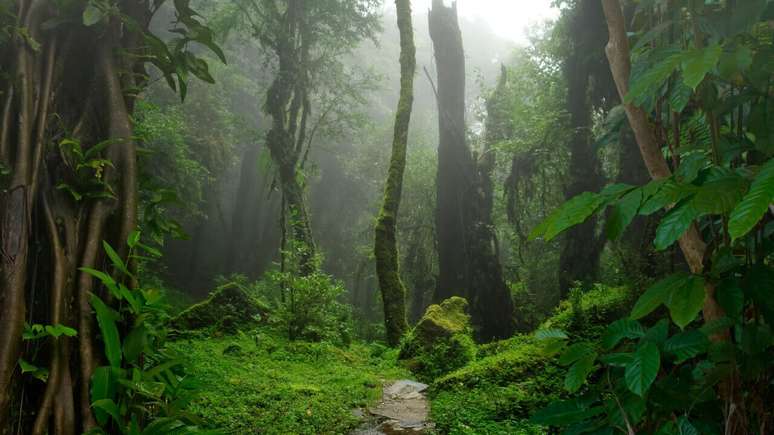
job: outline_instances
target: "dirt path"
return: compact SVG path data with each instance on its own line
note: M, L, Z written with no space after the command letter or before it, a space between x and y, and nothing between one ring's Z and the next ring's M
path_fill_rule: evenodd
M429 404L425 394L428 385L408 380L399 380L384 386L382 401L376 406L365 411L357 410L360 414L369 420L362 427L354 431L350 435L376 435L423 434L433 426L429 421Z

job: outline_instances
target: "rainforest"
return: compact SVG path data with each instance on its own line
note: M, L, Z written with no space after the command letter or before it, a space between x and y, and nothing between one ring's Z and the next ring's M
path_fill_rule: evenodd
M168 435L220 434L333 435L525 435L552 434L763 435L774 433L774 0L0 0L0 435Z

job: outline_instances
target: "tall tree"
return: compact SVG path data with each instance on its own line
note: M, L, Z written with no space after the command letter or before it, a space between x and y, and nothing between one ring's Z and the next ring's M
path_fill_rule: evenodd
M392 152L382 207L376 223L374 249L377 273L384 306L385 324L388 344L396 346L407 328L406 313L406 290L401 280L398 268L398 254L396 236L396 225L402 193L403 177L405 171L408 136L413 100L414 77L416 68L416 49L414 45L410 0L396 0L397 20L400 36L400 63L401 67L400 94L395 119Z
M0 37L0 85L2 101L2 127L0 137L0 168L7 168L10 176L0 179L0 338L0 429L13 428L9 420L9 405L16 400L15 410L21 409L18 427L25 433L80 433L94 427L89 384L101 354L89 297L103 292L92 276L78 267L103 269L102 240L122 248L137 224L138 187L136 151L131 119L136 94L147 83L146 61L156 64L170 84L184 92L187 73L211 81L205 62L187 50L192 40L214 48L209 30L201 24L186 2L176 2L178 38L171 46L147 32L149 23L164 2L146 1L111 3L16 0L2 3L2 20L9 16L8 38ZM30 345L22 356L22 334L25 321L76 327L78 338L51 337L42 353L48 358L48 377L42 389L19 377L17 366L21 360L35 358ZM15 395L23 384L37 392L23 400Z
M605 181L592 134L592 110L605 104L599 93L609 73L604 76L598 71L607 71L604 53L605 36L597 29L604 29L602 12L599 2L595 0L578 0L568 14L568 28L565 35L568 45L568 52L564 67L567 84L567 108L571 133L569 145L570 157L568 172L568 183L565 188L565 197L569 199L584 192L595 192L602 188ZM559 262L559 276L560 294L563 298L577 281L588 283L598 279L600 256L605 242L598 229L599 218L593 217L582 224L570 229L564 237Z
M513 330L513 310L510 294L503 280L491 218L493 193L491 174L494 154L491 149L485 149L480 164L474 158L467 144L465 118L465 56L458 20L456 2L450 7L445 7L442 0L434 0L429 16L430 35L433 42L437 73L437 97L440 139L438 153L436 228L438 237L439 279L434 299L442 300L455 295L465 296L469 301L472 318L478 339L486 341L509 336Z

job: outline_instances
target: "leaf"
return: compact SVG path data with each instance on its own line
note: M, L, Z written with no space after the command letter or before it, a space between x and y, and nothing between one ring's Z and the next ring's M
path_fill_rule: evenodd
M609 325L602 337L602 346L606 349L611 349L615 347L621 339L625 338L634 339L640 338L644 336L645 332L641 324L635 320L627 318L623 318Z
M606 230L608 240L617 240L631 223L634 218L637 214L643 199L643 190L638 188L629 192L613 207L611 212L607 219Z
M133 329L126 337L123 344L123 353L127 361L131 363L136 362L144 350L147 342L148 331L143 324L141 324Z
M531 240L541 237L547 241L551 240L561 233L569 228L582 223L598 210L605 200L604 196L594 193L586 192L572 198L557 209L545 220L533 230L530 236Z
M594 363L596 359L596 353L593 353L578 360L573 364L567 372L564 385L567 390L572 393L577 392L585 382L588 376L594 369Z
M105 241L103 241L103 248L111 261L115 268L123 273L128 276L133 276L129 271L124 262L113 248Z
M706 295L704 279L699 276L692 276L681 285L674 287L666 304L669 309L672 320L682 329L694 320L703 307Z
M120 317L115 311L110 308L97 296L92 294L90 298L91 305L95 310L98 323L102 336L105 347L105 355L112 366L116 368L120 367L122 356L121 343L116 322Z
M139 230L133 230L129 235L127 240L127 244L130 248L134 248L139 242L140 241L141 233Z
M91 403L106 399L114 399L116 392L116 376L113 368L103 366L95 369L91 379ZM97 408L99 409L95 409L95 416L97 420L101 425L105 425L107 422L107 414L104 410Z
M92 402L92 408L102 411L106 414L111 416L115 422L119 424L122 422L118 406L113 400L109 399L103 399Z
M57 338L63 335L70 337L73 337L77 335L77 331L75 329L59 324L54 325L47 325L45 328L46 332L51 336Z
M90 1L87 5L83 12L82 17L82 21L85 26L89 27L94 25L101 21L106 15L104 10L94 4L94 1Z
M739 204L734 208L730 215L728 226L728 230L731 237L735 240L747 234L761 219L774 199L774 159L770 159L762 168L751 185L750 189Z
M585 342L580 342L582 343L577 343L570 346L567 349L560 357L558 363L563 366L569 365L581 359L586 358L592 355L596 355L594 349L589 343Z
M690 200L684 200L666 214L657 228L654 243L655 248L660 251L669 247L683 235L690 227L696 218L700 217L700 213L694 208Z
M660 305L667 302L674 288L685 285L691 276L685 273L677 273L664 278L653 285L639 298L631 312L631 318L636 320L645 316L654 310Z
M535 332L534 335L537 340L556 339L567 339L568 337L566 333L562 330L553 328L547 329L540 329Z
M48 380L49 372L47 369L35 366L36 365L32 364L21 358L19 358L18 363L20 367L22 374L31 374L35 378L45 383Z
M546 426L564 426L579 422L598 415L604 413L604 408L599 406L590 408L579 399L562 401L555 401L548 406L534 413L530 419L533 423Z
M712 178L705 181L700 187L696 194L691 201L693 208L700 214L725 214L731 212L734 208L741 200L747 187L747 183L745 179L733 172L721 171L717 171Z
M684 55L682 62L683 77L686 85L695 90L709 72L714 69L718 62L722 53L722 47L718 44L714 44L704 48L688 50Z
M632 361L633 357L633 353L612 353L599 357L600 361L612 367L626 367Z
M120 299L122 297L117 285L114 279L108 274L101 271L86 267L80 267L79 270L92 276L100 280L109 290L113 296Z
M680 435L700 435L699 431L691 424L687 417L683 416L678 420L678 429Z
M640 346L634 354L631 362L626 366L625 373L625 382L630 391L639 396L643 397L657 377L660 366L660 354L658 348L654 343L646 342Z
M675 355L677 364L681 363L707 350L709 345L709 340L703 333L698 330L691 330L676 335L667 340L664 346L664 351Z

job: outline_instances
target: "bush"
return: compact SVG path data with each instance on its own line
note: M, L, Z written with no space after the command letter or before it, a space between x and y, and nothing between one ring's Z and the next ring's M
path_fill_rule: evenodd
M268 276L273 286L281 291L281 297L276 301L277 309L275 320L288 335L291 340L302 339L316 342L325 341L347 345L351 342L352 334L352 324L350 308L337 300L345 291L342 283L316 269L315 271L305 276L301 276L293 272L271 272Z
M465 312L467 305L467 300L459 297L453 297L444 301L439 305L431 305L412 331L408 333L402 343L399 358L406 361L410 369L423 381L430 381L444 374L464 366L475 358L476 352L476 346L472 339L469 316Z

